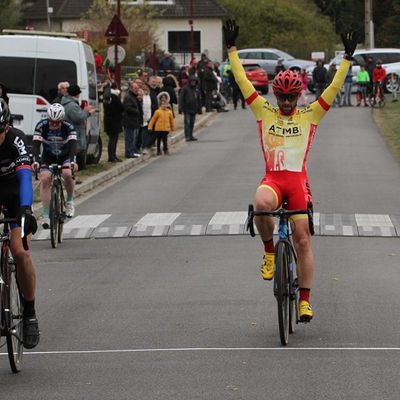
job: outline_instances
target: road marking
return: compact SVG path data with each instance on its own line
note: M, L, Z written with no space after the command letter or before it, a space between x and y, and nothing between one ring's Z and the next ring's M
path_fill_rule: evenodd
M337 351L341 352L352 351L358 351L362 352L373 351L400 351L400 347L296 347L218 347L194 347L190 348L154 348L132 349L115 349L93 350L40 351L28 352L24 351L24 356L37 355L68 355L91 354L110 354L133 353L144 353L167 352L228 352L251 351L295 351L299 352L310 351L316 351L320 352L327 351ZM6 356L8 353L0 353L0 356Z
M115 223L111 214L87 215L78 216L65 224L64 239L138 237L224 235L248 235L245 224L247 212L233 212L199 213L188 214L184 213L162 213L134 214L127 216L126 222ZM400 237L400 215L359 214L326 214L314 213L315 236L380 237ZM34 240L48 240L50 231L39 228L38 233L34 236ZM274 233L278 234L278 227L276 222ZM257 234L256 226L254 227Z

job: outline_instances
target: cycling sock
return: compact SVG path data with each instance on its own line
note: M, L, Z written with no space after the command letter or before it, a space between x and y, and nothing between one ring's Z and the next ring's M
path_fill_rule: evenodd
M299 301L304 300L308 302L309 302L310 294L310 288L300 288L300 297Z
M275 252L274 245L272 237L271 239L267 241L263 241L264 245L265 252L269 253L273 253Z
M73 195L68 195L67 193L67 203L72 203L73 201Z
M43 207L43 217L45 218L49 218L49 208L47 207Z
M23 316L26 317L33 317L35 314L35 300L28 301L28 300L23 299Z

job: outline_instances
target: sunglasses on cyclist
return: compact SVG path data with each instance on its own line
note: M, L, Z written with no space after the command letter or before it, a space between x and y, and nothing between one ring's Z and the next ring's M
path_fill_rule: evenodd
M298 96L297 94L277 94L276 96L280 101L284 101L289 100L287 101L292 102L296 100Z

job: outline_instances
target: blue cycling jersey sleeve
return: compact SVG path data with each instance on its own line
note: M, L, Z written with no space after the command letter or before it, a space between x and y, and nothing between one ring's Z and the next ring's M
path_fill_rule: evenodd
M33 202L33 196L32 175L32 171L30 167L28 168L21 167L16 169L16 175L19 182L19 188L20 206L32 206Z

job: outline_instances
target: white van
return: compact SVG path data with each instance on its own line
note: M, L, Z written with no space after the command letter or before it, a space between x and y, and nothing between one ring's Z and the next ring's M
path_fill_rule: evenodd
M10 102L10 110L12 114L14 126L22 130L30 143L36 125L39 120L46 117L46 112L48 107L57 95L57 84L61 81L67 81L71 84L78 84L82 91L80 98L82 105L89 104L98 109L97 78L92 48L72 34L32 31L3 30L3 35L0 35L0 82L6 87ZM102 149L101 139L99 133L99 113L94 113L87 121L87 154L84 150L79 156L81 162L98 162L100 158Z

